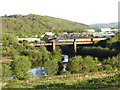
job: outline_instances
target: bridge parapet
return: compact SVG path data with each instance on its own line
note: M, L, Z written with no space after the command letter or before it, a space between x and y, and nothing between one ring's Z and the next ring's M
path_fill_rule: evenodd
M93 41L97 41L109 39L107 38L93 38Z

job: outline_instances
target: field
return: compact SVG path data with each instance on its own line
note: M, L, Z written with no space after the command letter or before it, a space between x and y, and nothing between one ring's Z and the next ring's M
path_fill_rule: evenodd
M110 88L114 89L115 88L117 90L117 88L120 88L120 76L119 72L108 72L110 73L106 72L96 72L98 73L82 74L75 74L67 75L51 76L45 76L41 78L39 78L36 80L28 80L21 83L17 83L17 82L21 82L16 80L15 79L11 81L8 85L4 86L4 88L27 88L44 89L58 88L62 89L64 88L69 89L67 88L72 89L72 88L77 89L89 89L106 88Z

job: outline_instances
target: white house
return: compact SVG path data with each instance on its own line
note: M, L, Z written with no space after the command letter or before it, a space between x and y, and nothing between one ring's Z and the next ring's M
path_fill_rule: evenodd
M95 29L86 29L86 31L91 32L95 32Z
M38 41L40 42L40 39L38 38L17 38L19 42L21 39L21 41L26 40L29 42Z
M35 35L35 37L38 37L38 35Z
M55 34L51 32L46 32L45 34L51 36Z
M46 35L44 34L40 36L42 37L42 38Z

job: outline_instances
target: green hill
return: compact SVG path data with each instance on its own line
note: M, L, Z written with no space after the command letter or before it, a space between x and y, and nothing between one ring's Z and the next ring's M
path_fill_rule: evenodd
M92 28L90 26L83 24L79 23L66 20L58 18L57 18L46 16L37 15L33 14L28 14L30 15L17 15L3 16L2 19L2 28L3 32L8 33L14 33L16 35L39 35L49 31L57 33L57 32L61 32L65 31L70 32L81 32L88 28Z
M118 28L118 24L120 24L118 22L115 22L111 23L104 23L92 24L89 26L96 28L101 28L105 27L112 28Z

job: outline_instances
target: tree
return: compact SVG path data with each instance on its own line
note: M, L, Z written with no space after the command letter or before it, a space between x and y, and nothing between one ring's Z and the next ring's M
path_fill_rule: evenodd
M105 59L103 62L104 67L105 65L106 70L112 70L116 71L120 70L120 52L118 55L111 58ZM112 68L112 69L106 67L108 67L108 66Z
M44 63L45 71L47 73L51 75L56 75L59 71L59 63L62 62L62 55L60 53L56 52L55 52L51 54L48 60Z
M2 64L2 80L5 81L9 78L10 78L12 74L10 69L12 68L8 65L10 64Z
M13 77L20 80L23 79L27 79L25 78L29 76L28 71L28 69L29 71L31 67L31 63L27 57L23 56L20 56L16 58L15 59L12 63L12 69Z
M41 52L43 59L42 57L43 61L45 61L49 59L50 52L48 51L47 51L46 47L42 46L40 46L39 51Z
M86 56L85 58L84 56L83 64L83 68L84 68L86 72L90 72L98 70L97 69L96 64L100 63L95 61L98 61L97 58L94 58L90 56Z
M19 45L18 41L15 36L14 34L3 34L3 44L4 46L11 45Z
M72 58L71 58L68 63L68 70L72 72L73 73L75 73L80 71L82 67L81 68L80 62L83 61L83 60L82 56L76 56Z
M71 58L68 63L68 70L72 72L70 73L77 73L84 72L88 72L95 71L97 69L96 66L97 63L99 63L95 61L98 60L96 58L94 59L93 57L89 56L84 57L80 56L76 56L72 58Z
M119 51L120 49L119 44L120 46L120 32L118 32L114 37L107 41L107 45L109 48L113 48Z
M0 64L0 81L2 81L2 64Z
M23 45L26 46L29 42L27 40L23 40Z
M15 88L20 88L20 86L18 82L20 80L16 79L11 79L13 80L10 80L6 86L8 88L12 88L12 89ZM10 89L10 90L11 90L11 89Z

